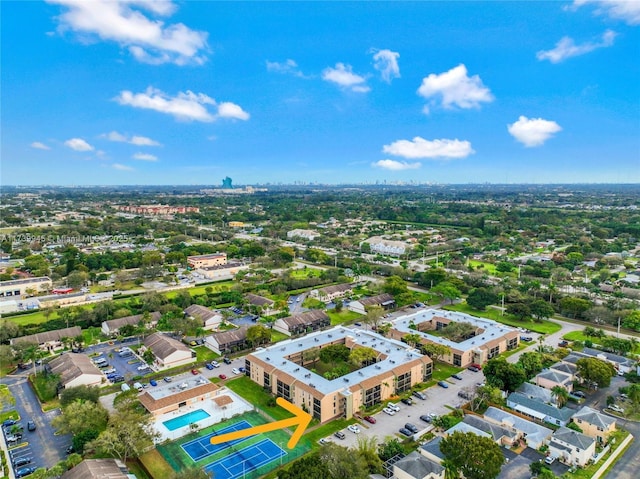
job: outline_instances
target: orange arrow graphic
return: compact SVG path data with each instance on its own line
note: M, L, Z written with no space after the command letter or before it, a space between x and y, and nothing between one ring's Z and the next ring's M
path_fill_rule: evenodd
M288 449L293 449L297 444L311 421L311 415L283 398L277 397L276 403L290 412L295 415L294 417L246 429L231 432L217 436L213 436L209 441L213 444L218 444L249 436L255 435L276 430L297 426L297 427L287 444Z

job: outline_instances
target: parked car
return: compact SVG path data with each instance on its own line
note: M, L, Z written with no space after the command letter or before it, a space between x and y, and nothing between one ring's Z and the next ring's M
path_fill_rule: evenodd
M607 407L610 409L612 409L611 410L619 413L622 414L624 413L624 409L620 407L615 404L613 404Z
M360 429L357 425L353 424L347 427L348 430L356 434L358 434L362 431Z
M104 370L103 373L107 375L117 373L117 370L115 368L111 367L111 368Z
M432 417L430 415L426 414L425 415L421 415L420 418L423 422L424 421L428 423L431 423L432 421Z
M371 416L366 416L365 415L364 420L372 424L375 424L377 422L375 418Z
M462 380L463 378L458 374L453 374L451 377L457 380Z
M400 433L408 437L412 436L413 434L411 431L403 427L404 428L400 428L399 431Z
M168 383L172 382L172 378L170 377L164 377L164 381Z
M328 442L332 442L325 438L321 438L319 441L320 444L324 445L330 443Z
M479 369L474 366L469 366L467 369L473 372L477 372L481 370Z
M413 433L417 433L419 429L414 424L410 423L406 423L404 427Z
M17 459L13 462L14 469L31 463L32 462L32 458L28 456L24 457L21 457Z
M584 392L580 391L576 391L572 392L572 395L579 398L586 398L586 396Z
M213 370L214 368L214 366L210 363L206 363L205 366L207 370Z
M247 370L243 367L241 367L240 366L239 371L244 374L246 371Z
M224 374L220 374L219 377L222 381L223 380L227 379L227 376Z
M464 399L468 399L467 400L471 398L471 396L468 392L464 391L459 391L457 395L459 395L457 396Z
M139 371L144 371L150 368L148 364L143 364L137 367L138 372Z
M565 348L569 346L569 345L568 341L564 340L563 340L558 343L558 347L563 347Z
M220 365L217 361L213 360L215 361L211 361L211 365L215 368L219 368L220 366Z
M75 452L73 445L69 445L65 450L66 455L67 454L71 454Z
M355 322L354 325L355 326L359 327L362 326L362 323L358 322Z
M527 336L521 335L520 338L521 341L528 342L530 342L534 339L530 336Z
M153 380L149 380L151 381L149 382L151 386L155 386L153 387L157 386L157 381L152 379Z
M229 357L225 357L224 356L223 361L225 364L230 364L232 363L231 359L227 358Z
M427 398L425 394L419 391L415 391L411 394L416 397L422 400L426 400Z
M240 370L236 368L233 368L232 371L232 373L236 375L239 374L240 374Z
M411 398L403 398L402 397L401 402L407 405L411 405L413 404L413 400L412 402Z
M36 469L36 467L30 466L29 467L25 467L20 469L16 471L15 476L17 478L21 478L32 474Z
M447 388L450 386L444 381L440 381L439 380L438 385L443 388Z
M386 407L396 412L398 412L400 411L400 407L397 405L391 402L389 402Z
M551 464L556 460L556 456L552 455L548 456L547 456L544 461L547 464Z
M472 363L471 366L472 366L478 369L478 370L482 370L482 366L480 364L476 363Z
M343 440L347 437L346 436L342 431L336 431L333 435L339 439Z
M4 428L15 425L18 421L13 419L7 419L2 423L2 427Z
M391 416L395 415L396 413L396 411L387 407L384 407L382 411L387 414Z
M27 430L30 431L35 431L36 429L36 425L34 421L28 421L27 424Z
M200 372L196 369L192 369L191 372L194 375L198 375L199 373Z

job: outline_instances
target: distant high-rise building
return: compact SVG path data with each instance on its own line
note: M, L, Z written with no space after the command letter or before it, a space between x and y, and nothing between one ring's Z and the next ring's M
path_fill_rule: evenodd
M225 189L233 189L232 183L232 179L231 178L227 176L222 181L222 188Z

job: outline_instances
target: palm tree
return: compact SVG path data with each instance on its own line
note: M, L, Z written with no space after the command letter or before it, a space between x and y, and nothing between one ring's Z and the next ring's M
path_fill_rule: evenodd
M441 463L444 469L445 479L457 479L461 476L458 467L449 459L444 459Z
M37 375L36 362L41 356L41 351L38 345L34 343L25 348L23 352L23 358L24 360L32 363L34 371L34 375Z
M560 409L566 404L567 400L568 402L569 395L568 391L563 387L558 385L551 388L551 394L555 399L556 403Z

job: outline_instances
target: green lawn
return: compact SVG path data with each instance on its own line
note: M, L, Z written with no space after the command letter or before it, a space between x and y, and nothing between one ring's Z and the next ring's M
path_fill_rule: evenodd
M322 274L322 270L316 268L309 267L301 269L296 269L292 270L290 274L291 278L296 279L304 279L312 277L318 277Z
M336 419L325 424L317 427L316 428L306 432L302 437L306 439L313 445L318 445L318 441L322 438L332 435L336 431L346 428L347 426L356 422L356 419L345 420L347 419Z
M566 473L567 478L575 479L591 479L595 473L612 453L614 451L618 448L620 444L629 433L626 431L618 430L612 434L611 438L615 438L615 443L605 457L600 460L597 464L593 464L583 469L579 469L574 473ZM606 476L605 473L601 478ZM619 458L622 456L618 456L618 460Z
M271 342L274 343L282 341L288 339L290 339L290 337L281 332L272 329L271 332Z
M198 363L207 362L220 358L220 355L214 352L206 346L197 346L192 348L196 353L196 359Z
M217 293L229 290L233 284L233 281L229 280L225 280L217 283L209 284L202 285L187 289L191 296L202 295L206 294L206 290L209 286L212 290L212 293ZM182 289L168 292L164 295L169 299L173 299L181 292L186 290Z
M476 311L465 303L444 306L443 309L461 312L474 316L487 318L514 327L523 327L535 332L543 334L551 334L561 330L561 325L555 322L547 320L540 322L535 322L532 320L521 321L506 313L503 317L500 311L491 307L485 311Z
M434 361L433 375L432 376L433 380L438 381L443 380L448 378L452 375L458 373L465 368L458 367L442 362Z
M326 311L331 320L331 325L334 326L358 320L363 318L363 316L357 313L344 309L339 312L332 311L334 310Z
M573 331L563 335L563 339L570 341L581 341L583 342L589 340L593 343L598 344L599 342L599 338L591 337L587 336L581 331ZM636 346L635 351L636 354L640 353L640 344ZM606 336L615 337L609 334Z
M275 404L275 398L269 394L260 386L245 376L240 377L226 382L227 387L241 396L256 407L263 410L275 420L279 420L288 418L293 416L289 412Z
M494 276L498 274L495 264L491 263L484 262L476 260L469 260L469 266L471 266L478 271L485 272L490 275Z
M174 471L157 449L153 449L139 457L139 461L142 463L153 479L161 479L171 477L174 473Z

